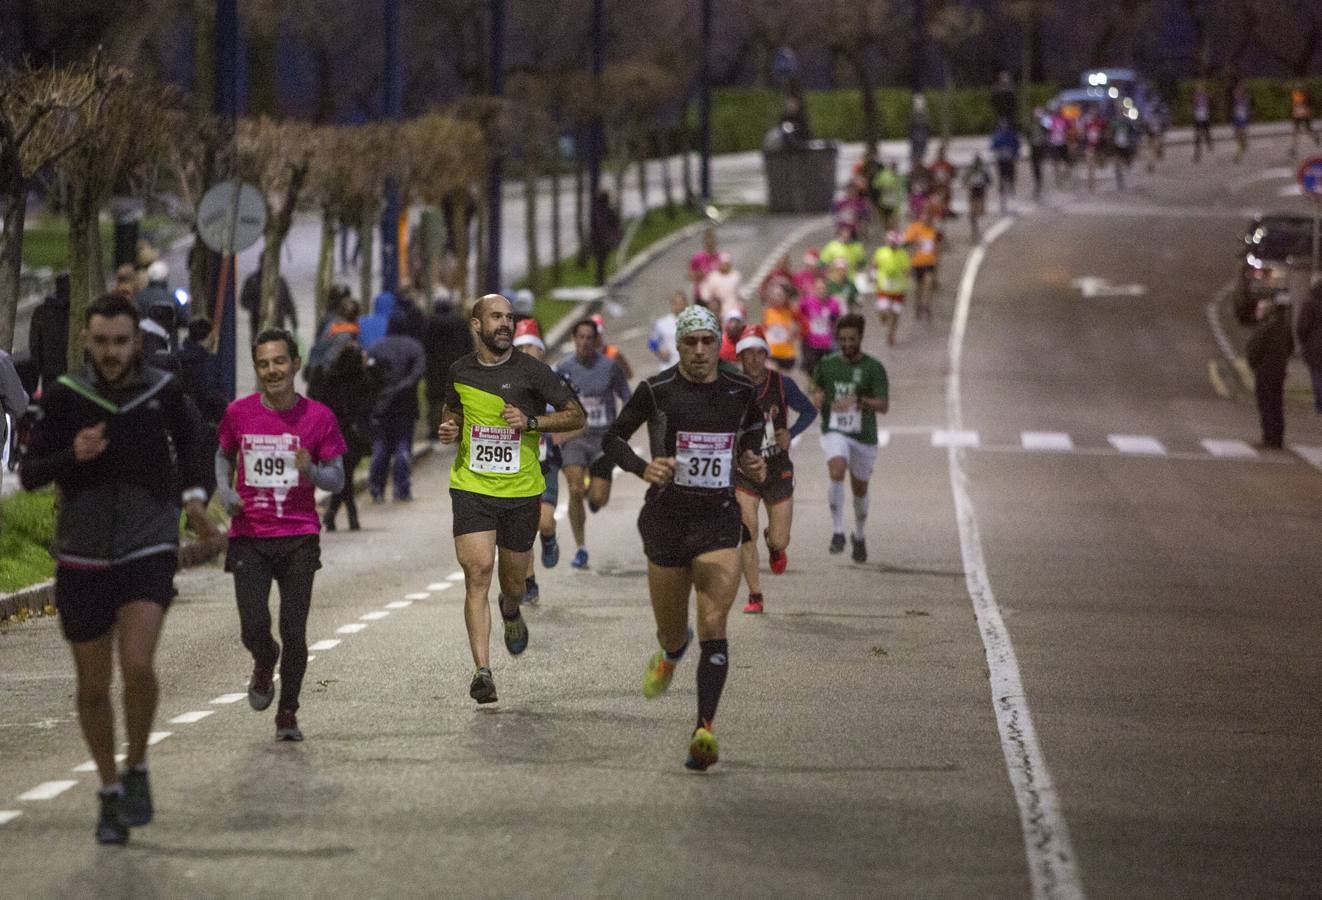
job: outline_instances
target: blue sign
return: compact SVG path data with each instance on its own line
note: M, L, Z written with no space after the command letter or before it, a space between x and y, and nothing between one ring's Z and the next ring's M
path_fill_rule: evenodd
M1315 198L1322 199L1322 157L1314 157L1304 161L1297 173L1299 183L1304 193Z

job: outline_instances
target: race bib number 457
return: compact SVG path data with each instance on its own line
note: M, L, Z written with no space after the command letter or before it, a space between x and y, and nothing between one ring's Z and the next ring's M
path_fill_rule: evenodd
M520 433L518 429L506 426L472 425L470 431L470 446L469 469L475 472L498 474L517 474L520 469Z
M250 434L242 436L242 452L245 484L251 487L285 489L297 487L300 477L295 461L295 454L300 445L298 436L290 434L274 435Z
M675 483L683 486L705 488L728 488L731 483L735 437L734 433L712 433L679 431L676 438L676 465Z

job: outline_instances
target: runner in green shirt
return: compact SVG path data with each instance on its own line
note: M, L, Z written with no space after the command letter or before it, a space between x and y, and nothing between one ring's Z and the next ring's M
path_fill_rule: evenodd
M835 330L839 352L823 358L814 370L811 387L813 399L821 411L821 446L826 456L830 483L828 499L833 521L833 532L829 550L833 555L843 552L845 544L844 523L844 477L848 470L854 499L855 529L851 539L853 561L861 563L867 560L864 535L868 509L868 484L877 454L876 414L886 414L889 407L889 390L887 373L880 361L863 353L861 348L865 322L861 315L851 313L839 318Z

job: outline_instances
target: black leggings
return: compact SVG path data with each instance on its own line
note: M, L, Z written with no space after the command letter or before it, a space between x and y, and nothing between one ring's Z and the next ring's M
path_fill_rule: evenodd
M272 666L280 660L280 709L296 711L307 662L306 624L310 608L314 574L320 568L319 535L302 535L289 537L261 538L230 538L225 568L234 575L237 606L240 619L242 643L259 665ZM280 645L271 636L270 589L273 580L277 583L280 597L279 616Z
M346 509L350 528L358 528L358 513L355 496L354 473L365 454L351 452L345 454L343 461L345 476L344 484L340 492L331 496L328 502L326 517L328 527L334 524L339 508L343 505Z

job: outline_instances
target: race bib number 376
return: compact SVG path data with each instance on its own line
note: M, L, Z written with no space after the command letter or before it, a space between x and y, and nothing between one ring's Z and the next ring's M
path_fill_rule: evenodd
M521 443L519 430L512 427L498 426L472 425L470 431L470 448L469 469L475 472L498 474L517 474L520 469L520 453Z
M728 488L731 483L735 437L733 433L680 432L676 435L676 465L675 483L683 486L705 488Z
M245 484L250 487L263 488L288 489L298 486L300 476L295 461L295 454L299 446L299 436L290 434L275 435L259 434L249 434L242 437L242 453Z

